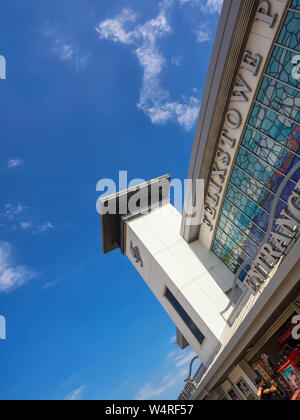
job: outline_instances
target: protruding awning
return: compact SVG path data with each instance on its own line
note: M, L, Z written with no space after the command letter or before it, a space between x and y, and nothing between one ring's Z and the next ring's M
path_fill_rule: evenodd
M169 202L170 175L165 175L149 181L135 186L131 188L100 199L101 224L102 238L102 248L104 253L108 253L114 250L122 247L122 220L131 216L137 216L146 210L150 210L168 201ZM130 200L134 200L136 194L137 200L137 208L134 212L129 209Z

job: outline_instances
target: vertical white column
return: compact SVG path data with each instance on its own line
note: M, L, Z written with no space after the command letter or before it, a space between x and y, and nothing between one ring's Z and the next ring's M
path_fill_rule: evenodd
M146 215L142 215L126 223L126 254L171 318L203 362L207 364L213 353L220 343L219 340L227 323L219 313L228 305L229 300L224 291L220 269L220 261L210 253L204 253L204 262L199 257L199 249L195 245L189 246L180 235L181 215L169 204ZM182 317L165 296L166 288L168 288L184 310L193 321L205 337L204 341L201 345ZM231 277L226 288L230 285Z

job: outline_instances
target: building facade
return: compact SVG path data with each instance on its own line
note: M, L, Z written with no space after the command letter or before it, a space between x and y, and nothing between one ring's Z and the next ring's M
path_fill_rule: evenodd
M181 395L180 399L205 399L256 400L255 376L259 375L268 381L275 383L282 398L290 398L300 387L300 304L300 175L300 0L225 0L218 29L201 106L188 177L195 184L200 178L205 180L205 204L201 203L196 187L189 189L186 195L183 215L179 214L169 202L169 177L165 176L113 196L101 198L102 212L102 239L104 253L118 248L129 258L176 325L178 342L183 349L190 344L203 363L193 380L194 385ZM140 206L131 206L132 202L138 202Z

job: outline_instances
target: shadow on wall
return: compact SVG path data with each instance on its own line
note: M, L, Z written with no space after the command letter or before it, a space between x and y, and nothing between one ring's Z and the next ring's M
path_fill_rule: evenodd
M217 284L223 291L226 294L231 291L233 285L234 279L234 275L216 255L212 251L208 251L199 241L189 244L190 249L191 249L198 259L214 279Z

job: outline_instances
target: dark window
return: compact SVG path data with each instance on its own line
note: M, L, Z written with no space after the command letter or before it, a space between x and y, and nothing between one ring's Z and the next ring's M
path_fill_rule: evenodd
M165 295L170 304L171 304L178 314L182 319L193 334L200 344L201 345L202 345L205 339L205 337L181 305L169 289L167 289Z

